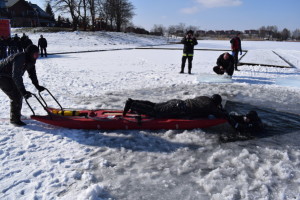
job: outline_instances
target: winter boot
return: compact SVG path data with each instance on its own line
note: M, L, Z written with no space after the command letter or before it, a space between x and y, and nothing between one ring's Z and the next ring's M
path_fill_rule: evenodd
M133 102L134 101L130 98L129 97L125 104L125 106L123 112L123 116L126 116L127 113L130 109Z
M16 121L10 120L10 123L13 125L17 127L26 126L27 124L20 120Z

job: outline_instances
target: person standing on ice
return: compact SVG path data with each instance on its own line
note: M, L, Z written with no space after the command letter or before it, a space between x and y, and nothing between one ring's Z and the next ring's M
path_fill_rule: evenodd
M222 107L222 98L219 94L215 94L211 97L203 96L199 96L193 99L182 100L176 99L170 100L166 102L158 103L154 103L149 101L135 100L129 98L126 102L123 113L124 117L130 109L132 113L133 112L140 114L144 114L152 117L161 118L206 118L212 115L218 118L225 118L226 116Z
M226 73L230 76L232 76L234 71L234 57L227 52L220 55L217 60L217 66L214 67L213 70L216 73L222 75L225 73Z
M41 56L42 57L43 57L45 53L45 57L47 57L47 49L46 51L47 45L47 40L42 36L44 35L41 35L39 40L38 41L38 47L40 48Z
M40 86L37 78L35 64L37 59L39 55L39 49L36 45L31 45L26 48L25 52L16 53L8 57L0 62L0 89L9 97L11 102L10 107L10 123L16 126L22 126L27 125L21 121L21 113L23 97L27 99L31 97L31 93L26 90L24 85L22 76L24 75L25 71L27 71L31 80L33 84L37 89L39 91L43 91L45 88L42 86Z
M188 73L191 74L192 64L192 62L194 54L194 46L198 44L197 39L193 36L194 34L195 33L191 30L190 29L187 33L187 34L181 41L182 44L184 44L184 46L182 60L181 69L180 73L184 73L185 64L187 59L188 59Z
M241 56L242 54L242 49L241 45L240 32L238 32L237 35L230 40L232 52L232 54L234 58L234 69L237 71L239 71L237 67L239 58L238 59L238 55L239 51Z

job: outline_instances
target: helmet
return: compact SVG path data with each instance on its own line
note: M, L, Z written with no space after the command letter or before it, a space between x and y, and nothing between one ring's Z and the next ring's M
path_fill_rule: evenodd
M188 32L187 30L187 34L192 34L193 36L194 32L193 30L189 30Z
M39 52L39 48L35 45L29 45L25 50L26 54L31 55L34 53Z
M220 105L222 101L222 97L218 94L215 94L211 96L212 101L217 105Z
M246 116L250 121L254 121L258 119L259 119L258 115L256 111L250 110L252 111L249 111L246 115Z

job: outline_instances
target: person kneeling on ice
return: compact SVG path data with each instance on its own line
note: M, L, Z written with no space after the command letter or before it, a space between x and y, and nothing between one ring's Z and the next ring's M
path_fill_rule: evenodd
M245 115L238 114L234 112L230 113L227 118L229 123L236 131L235 135L231 135L226 139L229 140L247 139L251 139L253 138L255 134L257 134L263 130L263 124L256 111L251 110Z
M216 73L222 75L225 73L226 73L230 76L232 76L234 71L234 57L227 52L222 54L221 54L217 60L217 66L214 67L213 70Z
M154 103L149 101L135 100L129 98L126 102L124 109L123 116L126 116L127 112L130 110L135 113L148 115L149 116L159 118L206 118L212 115L217 118L226 118L225 113L222 107L222 98L219 94L215 94L210 97L204 96L200 96L193 99L181 100L175 99L160 103Z
M22 76L24 75L25 71L27 71L31 80L33 84L39 91L43 91L45 88L42 86L40 86L37 78L35 65L36 61L39 56L39 51L38 47L34 45L31 45L26 48L25 52L16 53L8 57L0 62L0 87L3 92L9 97L11 101L10 108L10 123L17 126L22 126L27 125L21 121L21 115L22 103L23 97L27 99L31 97L31 93L26 90L24 85Z

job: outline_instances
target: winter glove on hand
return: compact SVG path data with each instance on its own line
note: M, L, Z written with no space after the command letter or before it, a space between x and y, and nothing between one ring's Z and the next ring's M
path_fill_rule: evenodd
M45 90L45 87L39 85L37 86L36 87L39 92L41 92Z
M28 91L26 91L23 95L23 97L26 99L30 99L28 98L32 97L32 93Z

